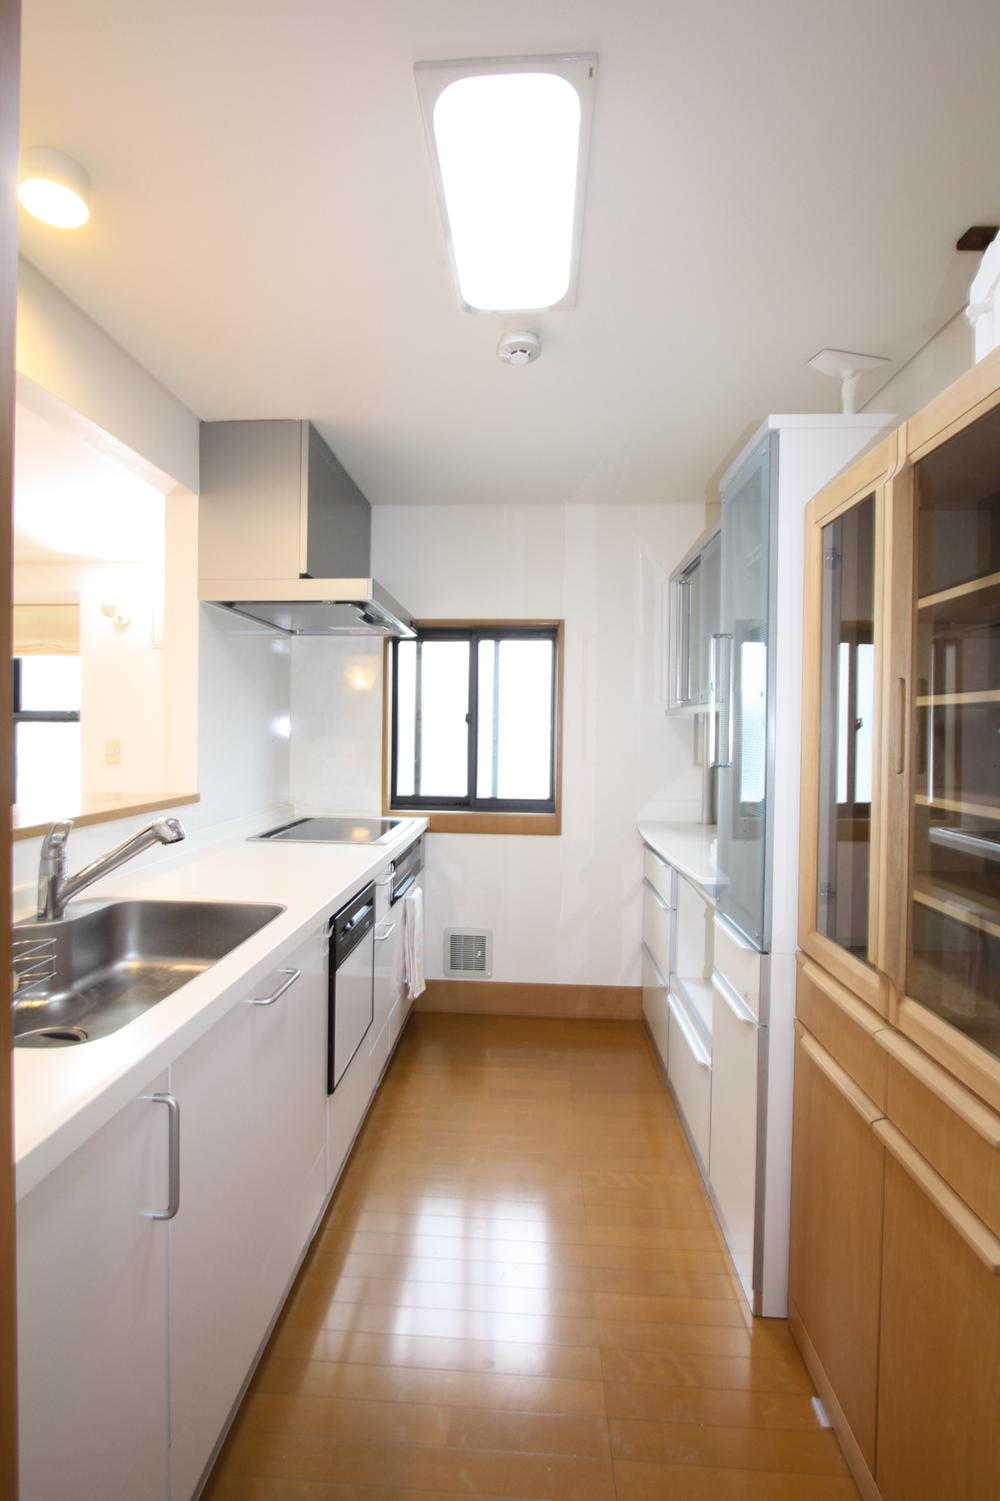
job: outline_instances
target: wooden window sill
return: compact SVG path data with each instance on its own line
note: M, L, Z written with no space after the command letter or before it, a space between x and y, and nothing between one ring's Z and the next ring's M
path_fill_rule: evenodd
M493 812L414 809L390 809L385 810L384 816L405 818L426 816L429 820L428 833L437 834L443 833L552 836L561 834L560 812L543 813Z

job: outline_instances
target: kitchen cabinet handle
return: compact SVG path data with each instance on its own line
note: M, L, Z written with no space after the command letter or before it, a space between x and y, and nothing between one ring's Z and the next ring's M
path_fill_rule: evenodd
M881 1119L874 1124L875 1134L893 1157L959 1236L991 1273L1000 1275L1000 1241L913 1147L898 1129L888 1119Z
M670 862L649 844L645 843L644 848L658 864L668 869L672 869Z
M386 941L395 929L396 925L394 922L387 924L381 924L376 928L374 937L376 942ZM379 927L384 927L385 931L379 931Z
M175 1095L165 1092L159 1092L147 1097L153 1102L165 1105L168 1111L168 1203L165 1210L153 1211L149 1217L158 1220L169 1220L175 1217L178 1211L180 1202L180 1107Z
M404 896L418 879L419 872L417 872L407 878L395 892L393 896L393 904Z
M801 1023L796 1022L795 1029L802 1050L825 1076L830 1083L861 1118L869 1125L875 1127L884 1118L884 1113L855 1083L851 1077L821 1045L802 1027Z
M250 1004L258 1006L270 1006L280 1000L289 989L300 978L301 972L298 968L281 969L279 973L286 977L269 996L248 998Z
M758 1019L750 1008L726 978L718 970L713 969L711 977L712 985L715 991L726 1004L738 1022L756 1027Z
M907 738L907 683L905 677L896 677L894 685L894 694L892 718L893 773L900 776L905 771Z
M673 1015L696 1064L707 1071L711 1068L711 1057L698 1035L681 1002L674 992L670 990L667 998L669 1007Z
M652 952L647 944L643 940L642 945L642 949L654 973L657 983L659 987L669 991L669 983L664 977L662 972Z
M643 877L643 884L649 890L660 909L668 912L673 910L668 901L664 899L662 895L648 877Z
M710 766L715 769L732 767L733 762L733 735L732 708L733 686L733 636L727 633L717 633L712 636L712 643L725 643L724 650L716 650L713 655L712 695L710 709L710 735L711 739ZM721 698L717 690L720 678L724 685Z

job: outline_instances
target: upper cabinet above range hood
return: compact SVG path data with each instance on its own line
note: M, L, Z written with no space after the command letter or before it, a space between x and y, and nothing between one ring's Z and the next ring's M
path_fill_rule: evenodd
M410 613L370 576L371 506L310 422L289 420L204 422L201 426L199 525L199 599L221 605L292 635L358 635L413 636L414 630Z

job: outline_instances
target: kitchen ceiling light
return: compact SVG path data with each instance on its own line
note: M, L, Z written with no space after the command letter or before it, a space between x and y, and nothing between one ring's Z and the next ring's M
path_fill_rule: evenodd
M19 198L24 208L33 215L49 225L60 228L77 228L86 223L90 216L89 199L89 179L85 171L74 161L62 152L41 148L25 152L20 175Z
M463 308L478 311L525 311L571 306L575 295L596 57L588 56L521 58L499 61L416 64L416 73L456 284Z

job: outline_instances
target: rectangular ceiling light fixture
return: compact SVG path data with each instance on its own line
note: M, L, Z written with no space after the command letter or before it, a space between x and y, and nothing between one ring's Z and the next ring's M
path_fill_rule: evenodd
M415 72L454 276L462 308L469 311L528 311L573 307L577 284L589 140L596 75L596 53L503 59L417 63Z

